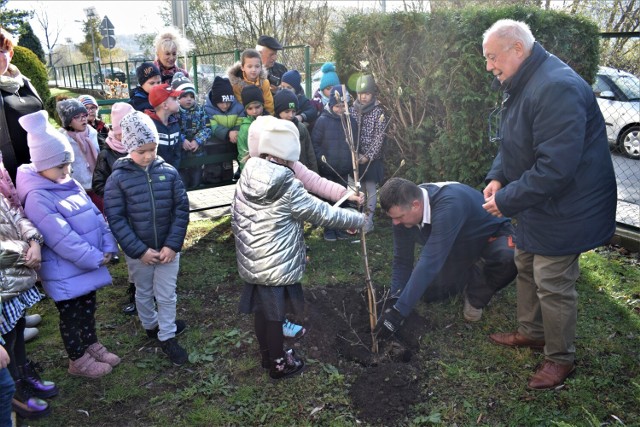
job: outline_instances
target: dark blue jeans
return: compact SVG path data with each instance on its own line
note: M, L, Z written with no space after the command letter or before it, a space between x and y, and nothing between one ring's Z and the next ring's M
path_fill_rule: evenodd
M15 390L15 383L7 368L0 369L0 427L10 427L12 424L11 418L12 408L12 400Z

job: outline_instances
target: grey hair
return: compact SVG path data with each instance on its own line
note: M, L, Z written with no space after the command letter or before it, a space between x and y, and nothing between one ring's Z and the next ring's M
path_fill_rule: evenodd
M509 19L502 19L495 22L483 35L483 44L485 44L490 36L495 35L499 38L514 42L518 41L522 42L526 51L531 51L535 40L530 28L525 22L517 21Z

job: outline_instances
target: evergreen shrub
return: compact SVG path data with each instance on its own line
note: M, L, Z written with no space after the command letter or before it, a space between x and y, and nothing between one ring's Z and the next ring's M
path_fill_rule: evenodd
M444 10L431 13L405 13L356 15L348 18L344 27L333 35L336 68L342 82L347 82L352 92L358 73L373 73L379 88L379 100L387 108L391 124L388 129L389 141L385 155L387 176L396 171L402 158L407 165L397 174L415 182L440 181L459 181L480 188L498 149L488 138L488 116L502 98L499 91L490 89L493 78L486 70L486 63L482 54L482 35L496 20L508 18L528 22L536 39L544 48L570 65L590 84L596 77L599 54L599 37L597 25L583 18L560 12L514 6L505 8L470 8L459 10Z
M24 47L18 46L14 46L14 54L11 63L17 67L23 75L30 79L32 84L35 88L44 103L50 96L50 91L48 85L48 76L46 68L36 55L30 50Z

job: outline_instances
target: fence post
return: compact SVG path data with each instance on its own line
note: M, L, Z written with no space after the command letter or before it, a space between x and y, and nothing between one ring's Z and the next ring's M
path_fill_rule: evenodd
M311 90L312 81L310 61L310 46L306 44L304 48L305 62L305 93L308 98L312 98L310 97L314 94L310 94Z
M241 52L238 48L234 49L234 58L236 62L240 60L240 56Z
M88 63L87 63L89 71L90 86L93 91L94 88L94 80L93 76L92 63L90 62Z
M76 67L77 66L73 65L73 73L76 87L78 87L78 83Z
M128 61L125 61L124 66L125 64L125 72L126 74L127 88L129 92L131 90L130 77L129 69L129 65Z
M86 87L86 83L84 75L84 69L81 64L80 69L80 73L82 81L82 84L83 88Z
M195 53L192 56L192 70L194 75L192 76L191 77L193 83L194 81L194 86L196 93L199 93L198 71L197 68L197 57Z

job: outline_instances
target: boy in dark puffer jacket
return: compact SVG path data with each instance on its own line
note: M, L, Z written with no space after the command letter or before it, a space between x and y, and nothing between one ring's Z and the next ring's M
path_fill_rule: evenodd
M150 117L135 110L121 120L122 142L128 151L128 156L117 160L105 188L105 212L112 231L126 255L126 259L130 274L136 284L136 304L139 317L148 337L158 339L162 349L174 365L182 365L188 361L188 354L178 343L174 337L185 329L185 323L176 319L176 285L179 266L179 253L183 244L189 220L189 203L179 172L156 154L159 139L156 127Z
M136 70L136 76L139 84L129 92L129 103L136 111L144 111L148 109L153 109L149 101L149 93L154 86L161 84L161 78L160 71L154 63L150 62L143 62Z

